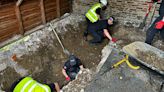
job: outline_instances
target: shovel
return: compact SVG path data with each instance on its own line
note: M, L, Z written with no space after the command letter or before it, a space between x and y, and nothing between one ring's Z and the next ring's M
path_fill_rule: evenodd
M62 48L64 53L69 56L71 55L69 51L65 48L58 35L56 31L53 27L51 23L50 24L51 29L52 27L53 32L55 35Z
M153 5L150 3L148 9L144 18L142 22L139 26L139 29L144 29L142 28L146 25L146 21L148 17L148 16Z

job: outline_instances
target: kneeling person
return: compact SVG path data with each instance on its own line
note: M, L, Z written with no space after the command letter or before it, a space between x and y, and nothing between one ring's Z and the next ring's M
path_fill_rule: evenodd
M67 81L74 80L75 79L77 75L81 68L82 70L83 68L83 66L80 60L81 59L79 59L73 55L72 55L68 58L70 59L66 61L62 70L62 72L65 77Z
M93 37L93 39L88 42L92 43L90 44L101 43L104 37L107 37L110 41L115 42L116 42L116 39L111 36L109 32L108 27L109 26L113 25L114 18L113 17L109 17L111 18L104 20L100 20L93 24L88 27L89 34L90 32Z

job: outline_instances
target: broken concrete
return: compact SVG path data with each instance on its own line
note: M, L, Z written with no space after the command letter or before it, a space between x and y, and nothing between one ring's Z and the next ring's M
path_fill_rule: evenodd
M87 69L83 69L85 70L80 71L76 79L76 80L71 81L68 85L63 87L62 90L64 92L84 92L84 89L89 83L91 81L93 77L94 71Z
M152 71L145 70L145 69L141 67L139 70L134 70L130 68L125 64L121 65L121 66L108 71L104 73L109 67L120 60L122 59L119 57L124 57L124 56L120 54L120 52L114 49L113 50L104 64L101 68L98 74L101 76L99 76L91 81L90 85L85 88L85 92L157 92L161 91L159 89L163 80L164 80L162 77L158 76L158 74L155 75L151 73ZM101 75L102 73L104 75Z

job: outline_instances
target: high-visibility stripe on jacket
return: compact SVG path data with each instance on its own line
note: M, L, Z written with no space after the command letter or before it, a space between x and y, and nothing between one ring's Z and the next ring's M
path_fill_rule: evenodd
M99 18L96 13L96 11L97 9L102 7L100 3L98 3L94 4L91 8L92 9L88 9L90 10L86 13L86 17L93 23L99 20Z
M13 92L51 92L50 88L49 87L49 86L42 84L41 84L34 80L30 77L26 77L20 81L16 86L17 87L15 87Z

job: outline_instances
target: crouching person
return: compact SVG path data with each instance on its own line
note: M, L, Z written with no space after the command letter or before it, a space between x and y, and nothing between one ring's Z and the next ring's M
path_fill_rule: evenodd
M73 55L72 55L68 58L70 59L66 61L62 70L62 72L65 77L67 81L74 80L76 77L79 71L83 69L84 68L80 60L81 59L79 59Z
M11 92L63 92L61 91L60 91L60 87L59 87L58 83L44 84L42 84L36 81L30 77L26 77L22 78L14 82L11 87L10 90Z

